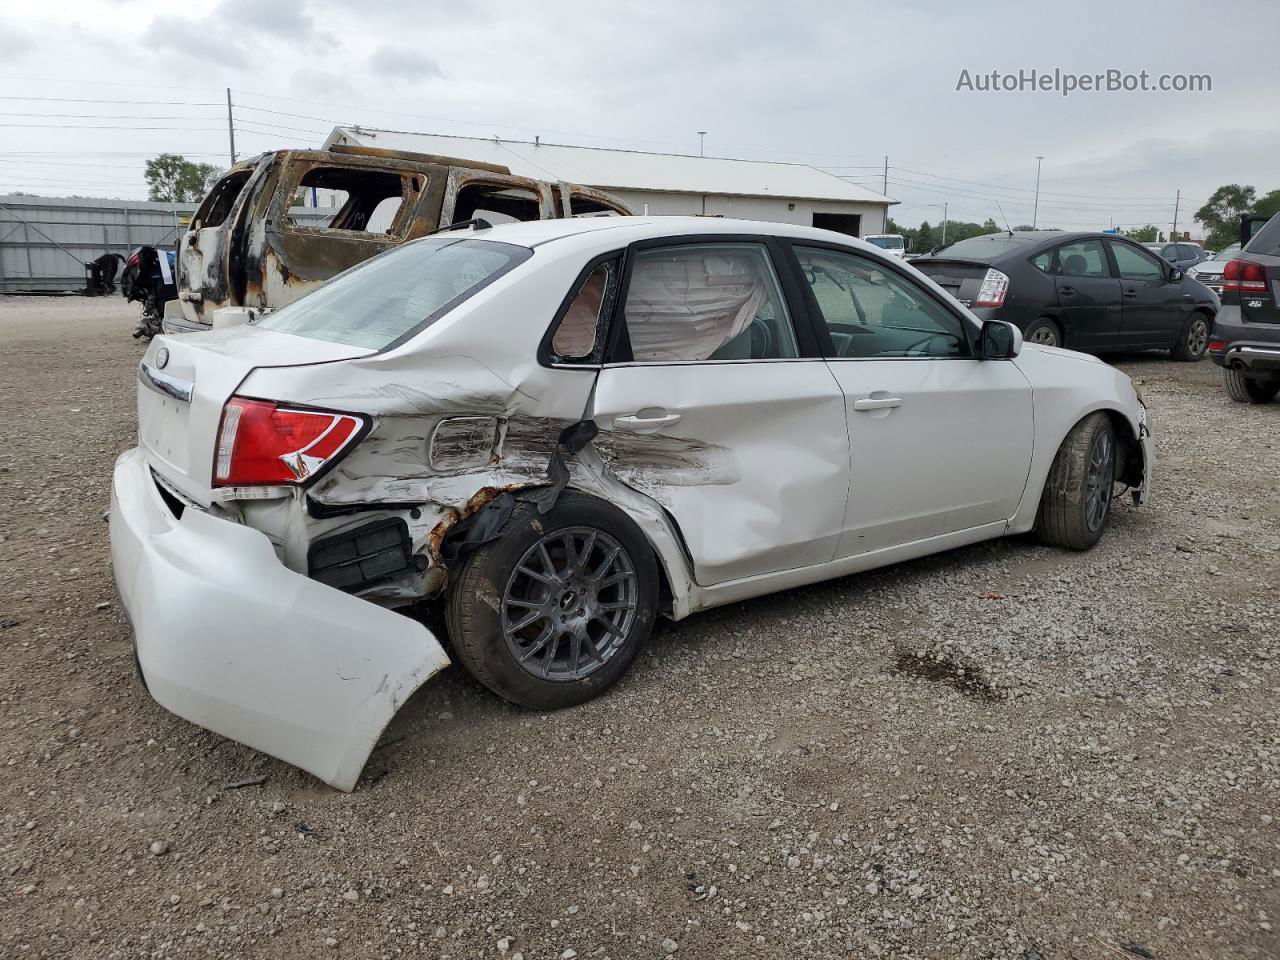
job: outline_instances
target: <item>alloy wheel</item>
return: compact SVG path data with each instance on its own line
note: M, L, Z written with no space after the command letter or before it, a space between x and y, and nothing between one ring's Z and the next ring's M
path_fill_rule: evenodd
M1031 342L1044 345L1053 346L1058 346L1058 340L1056 332L1051 326L1045 325L1034 330L1030 337Z
M508 650L523 669L539 679L557 681L581 680L598 670L619 651L630 634L637 610L638 583L634 565L624 546L604 531L588 527L573 527L550 532L528 549L510 575L502 600L501 623Z
M1111 501L1115 470L1114 441L1110 433L1103 430L1098 432L1091 446L1086 485L1086 523L1091 532L1097 532L1105 522Z
M1190 325L1187 337L1187 348L1191 357L1199 357L1206 351L1208 339L1208 325L1203 317L1196 317Z

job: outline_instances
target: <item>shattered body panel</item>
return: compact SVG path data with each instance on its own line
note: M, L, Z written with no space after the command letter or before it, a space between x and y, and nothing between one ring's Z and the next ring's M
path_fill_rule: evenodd
M329 150L289 150L261 155L233 166L205 197L180 245L177 282L184 323L170 323L167 333L208 328L215 310L226 307L247 307L262 311L281 308L338 274L395 246L474 216L520 220L543 219L602 213L629 214L626 206L603 192L580 186L512 176L506 167L451 158L358 147L335 147ZM325 225L290 218L300 193L316 189L346 197ZM309 217L331 208L311 208L306 211Z

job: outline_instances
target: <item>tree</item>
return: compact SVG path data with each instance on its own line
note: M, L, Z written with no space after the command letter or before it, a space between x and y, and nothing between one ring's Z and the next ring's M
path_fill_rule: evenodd
M1136 242L1143 243L1157 242L1159 231L1155 225L1148 224L1142 227L1125 231L1124 235Z
M147 161L144 175L148 185L149 199L155 201L178 202L199 202L224 171L212 164L192 162L177 154L162 154Z
M1237 241L1239 237L1240 216L1250 212L1254 205L1256 197L1255 187L1248 185L1230 184L1219 187L1194 215L1194 219L1204 225L1206 233L1206 245L1212 249L1220 249ZM1277 192L1273 191L1268 198Z
M933 230L928 221L924 221L917 230L915 238L914 249L918 252L924 253L932 249L938 242Z

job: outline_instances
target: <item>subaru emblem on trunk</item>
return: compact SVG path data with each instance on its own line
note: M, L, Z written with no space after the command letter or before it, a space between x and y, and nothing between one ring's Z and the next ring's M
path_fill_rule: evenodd
M166 347L161 347L157 352L155 359L155 365L157 369L162 369L166 366L169 359L169 352Z

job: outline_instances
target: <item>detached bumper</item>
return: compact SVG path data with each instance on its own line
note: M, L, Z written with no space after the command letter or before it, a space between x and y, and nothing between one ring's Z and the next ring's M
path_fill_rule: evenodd
M304 769L338 789L351 790L387 722L414 691L450 662L435 637L418 622L296 574L281 564L263 533L189 507L178 518L162 498L140 450L123 453L115 464L110 511L111 554L118 590L133 626L139 663L151 696L164 707L187 720Z

